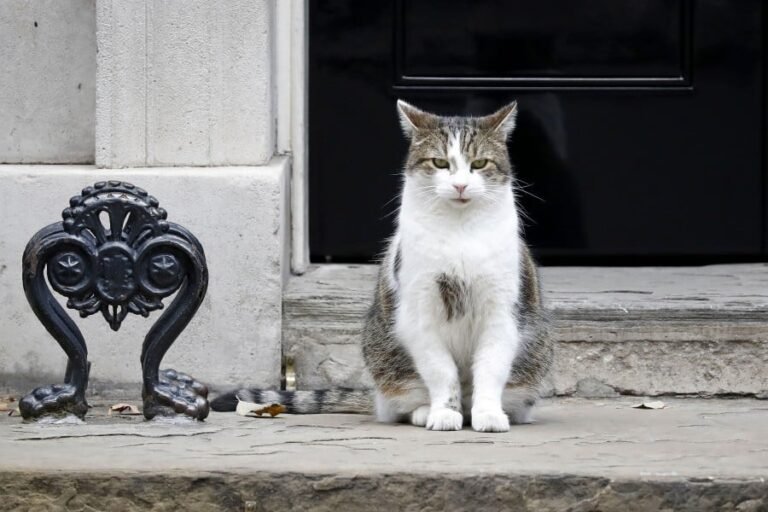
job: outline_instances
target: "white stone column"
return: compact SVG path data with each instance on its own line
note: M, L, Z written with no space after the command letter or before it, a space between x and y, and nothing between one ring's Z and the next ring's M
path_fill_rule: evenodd
M281 305L283 284L289 268L289 159L275 157L274 32L275 0L96 0L97 41L98 51L96 89L96 166L100 168L153 167L151 171L112 174L130 176L168 205L169 220L180 215L205 246L210 272L210 287L198 321L179 339L168 360L179 353L185 370L218 387L246 384L273 387L279 385L281 360ZM150 187L156 181L159 190Z
M93 0L1 0L0 5L0 163L92 163L94 158L94 97L96 65L95 12Z
M96 166L101 167L263 165L273 156L275 144L273 77L274 0L228 0L224 2L205 0L97 0L97 38L98 52L96 127Z

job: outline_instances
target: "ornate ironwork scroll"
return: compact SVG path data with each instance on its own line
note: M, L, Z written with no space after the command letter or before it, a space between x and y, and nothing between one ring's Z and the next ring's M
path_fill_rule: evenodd
M23 284L28 301L38 318L67 354L68 360L64 383L37 388L21 400L19 406L24 419L70 412L83 418L89 408L85 397L90 368L85 340L74 322L54 298L51 289L67 298L67 307L79 311L81 318L100 313L114 331L118 331L129 312L147 317L153 311L163 308L163 299L177 292L174 299L146 335L141 354L143 385L144 416L149 419L159 415L184 414L202 421L208 414L207 388L187 375L171 370L158 370L166 352L194 316L206 293L208 276L203 248L197 239L182 226L166 221L167 213L153 196L128 182L98 182L70 200L70 206L62 212L63 221L49 225L34 235L27 245L23 255Z

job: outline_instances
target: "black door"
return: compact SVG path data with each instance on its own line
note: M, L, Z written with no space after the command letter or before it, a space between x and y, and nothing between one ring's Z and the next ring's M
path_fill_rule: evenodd
M487 114L515 97L520 102L519 122L509 146L522 190L519 201L527 214L526 237L544 262L575 263L687 263L762 258L766 253L763 104L763 6L760 0L310 0L310 168L310 225L312 258L316 261L367 261L378 253L392 226L406 144L400 133L394 103L398 97L425 109L446 114Z

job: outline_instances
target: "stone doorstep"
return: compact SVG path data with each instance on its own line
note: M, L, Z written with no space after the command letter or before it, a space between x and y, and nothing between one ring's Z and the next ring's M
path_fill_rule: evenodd
M546 390L548 394L596 397L619 395L719 395L768 396L768 277L768 264L744 264L697 267L654 267L632 268L593 267L543 267L542 279L546 301L553 314L556 345L556 362ZM358 344L361 321L370 301L377 270L375 265L313 265L306 274L291 278L283 297L283 353L292 364L298 389L338 386L358 387L372 384L364 372Z
M106 417L106 403L94 407L86 424L44 425L23 422L17 417L0 416L0 510L183 510L187 511L252 510L410 510L663 511L716 511L751 512L768 510L768 440L764 429L768 415L767 403L748 399L666 399L667 408L658 410L633 409L634 400L622 398L602 400L548 399L539 406L536 423L513 427L509 433L433 432L407 425L378 424L365 415L284 415L269 419L244 418L231 413L213 413L206 422L144 422L141 417Z

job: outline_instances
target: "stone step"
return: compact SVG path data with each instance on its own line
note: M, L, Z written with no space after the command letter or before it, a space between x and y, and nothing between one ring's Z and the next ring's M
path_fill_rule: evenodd
M546 267L541 270L545 298L555 317L556 360L547 391L557 395L610 396L618 393L634 395L662 395L667 394L768 396L768 264L741 264L697 267ZM297 387L303 389L337 386L360 387L372 384L365 374L358 342L362 320L371 298L377 271L375 265L350 265L328 264L312 266L306 274L290 278L283 300L283 346L289 369L293 368Z
M85 424L44 425L24 423L17 417L0 416L0 511L73 510L172 511L331 511L502 510L634 512L687 511L755 512L768 510L768 439L765 435L768 403L751 399L665 399L667 408L652 411L631 408L636 399L621 398L598 401L571 398L543 400L534 424L514 426L509 433L433 432L412 426L377 424L365 415L282 415L275 418L244 418L231 413L213 413L205 423L144 421L142 417L106 417L106 404L95 404Z

